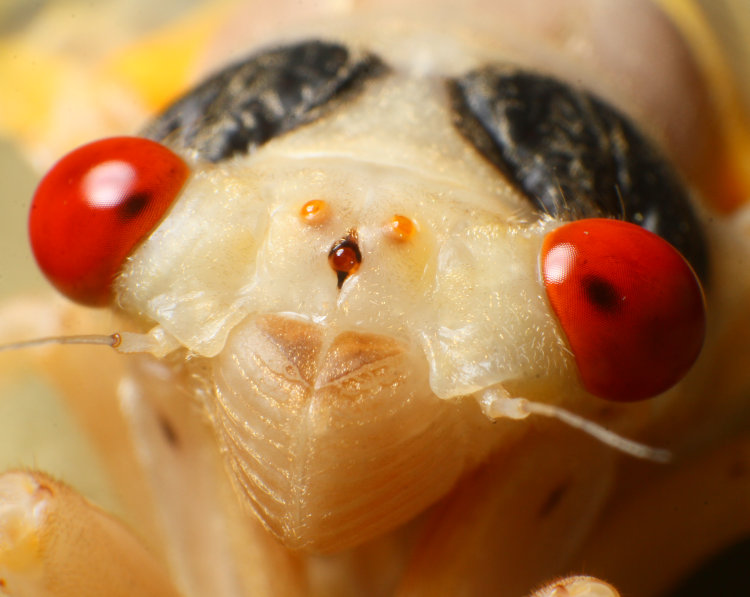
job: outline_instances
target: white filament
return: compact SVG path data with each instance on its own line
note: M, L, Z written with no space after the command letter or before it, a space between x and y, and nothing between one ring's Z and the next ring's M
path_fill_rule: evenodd
M543 403L533 402L521 397L512 397L503 390L494 388L481 393L479 397L480 405L487 416L493 419L503 418L522 419L534 414L556 419L595 438L605 444L621 452L637 458L662 463L671 461L671 453L667 450L655 448L646 445L623 437L608 429L590 420L557 406Z
M4 344L0 345L0 352L11 351L48 345L60 344L106 345L104 346L116 347L118 343L118 334L113 334L109 335L80 335L47 337Z
M179 347L179 342L160 327L156 326L146 334L127 332L118 332L111 334L100 334L57 336L46 337L4 344L0 344L0 352L13 351L51 345L71 344L108 346L117 350L122 353L149 353L160 359Z

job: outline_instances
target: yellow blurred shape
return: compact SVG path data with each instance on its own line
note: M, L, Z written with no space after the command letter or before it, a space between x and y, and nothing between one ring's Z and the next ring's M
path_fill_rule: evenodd
M192 71L203 50L236 0L224 0L217 2L204 2L175 16L171 21L152 29L138 30L135 21L123 18L122 11L126 9L120 2L102 4L85 11L79 3L50 3L24 28L0 38L0 79L3 83L3 91L0 95L0 135L7 136L19 145L35 167L41 172L73 147L96 138L117 134L131 134L139 129L148 117L184 89L190 81Z
M719 121L722 125L722 132L725 140L724 155L721 161L723 167L720 173L721 187L716 196L710 197L718 209L730 212L750 200L750 123L742 101L737 79L742 73L733 73L709 20L697 1L673 0L654 0L674 20L692 48L705 76L715 104L720 113Z
M161 109L190 83L194 74L194 69L205 47L215 34L220 24L225 18L230 2L218 2L202 6L165 28L157 31L118 51L103 67L104 76L120 81L136 92L141 100L151 112Z
M5 40L0 45L0 80L4 81L3 92L0 98L0 132L16 137L27 137L33 130L46 127L56 99L56 91L60 86L69 68L64 60L34 47L15 40Z

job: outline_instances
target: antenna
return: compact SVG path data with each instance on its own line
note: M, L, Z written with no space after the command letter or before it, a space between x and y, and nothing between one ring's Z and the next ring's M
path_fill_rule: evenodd
M507 394L504 389L493 388L480 393L479 401L486 415L492 419L502 418L523 419L533 414L559 420L573 428L578 429L607 445L619 451L634 457L659 463L668 463L671 459L671 454L668 450L656 448L628 439L594 422L560 407L548 404L530 401L521 397L513 397Z
M120 345L121 341L120 335L116 333L109 335L83 335L57 336L38 338L30 340L15 342L0 345L0 352L12 351L48 345L61 344L103 345L116 348Z
M0 352L11 351L49 345L62 344L97 345L109 346L122 353L149 353L159 358L163 357L180 347L180 343L172 336L163 330L160 326L156 326L147 333L121 332L106 334L56 336L39 338L0 345Z

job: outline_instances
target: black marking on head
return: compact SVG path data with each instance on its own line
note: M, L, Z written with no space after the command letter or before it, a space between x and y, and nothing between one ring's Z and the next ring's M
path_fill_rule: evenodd
M194 151L200 159L216 162L241 154L251 152L271 139L316 119L334 107L362 90L364 83L385 73L388 69L377 56L353 53L343 45L318 41L308 41L263 52L216 74L177 101L143 130L144 136L166 144L177 150Z
M651 142L641 135L625 116L591 94L550 77L506 66L492 65L473 71L448 83L457 128L488 160L521 189L539 210L560 219L571 220L593 217L612 217L635 223L663 237L683 254L705 283L708 276L708 256L703 231L687 196L687 192L671 166Z

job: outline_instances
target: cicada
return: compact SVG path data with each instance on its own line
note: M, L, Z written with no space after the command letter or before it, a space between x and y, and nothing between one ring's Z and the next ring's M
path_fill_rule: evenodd
M10 595L341 596L663 594L706 557L747 535L747 424L750 264L746 133L740 102L719 62L689 44L699 14L693 5L583 0L557 2L495 3L336 6L326 18L295 17L272 37L257 34L269 7L241 4L217 37L212 54L226 61L131 134L93 140L62 157L39 182L30 208L29 233L36 261L52 285L75 303L108 309L93 312L30 302L5 308L4 325L55 337L10 345L9 362L35 361L68 397L70 408L91 431L111 472L124 511L115 517L43 471L10 471L0 478L0 593Z

